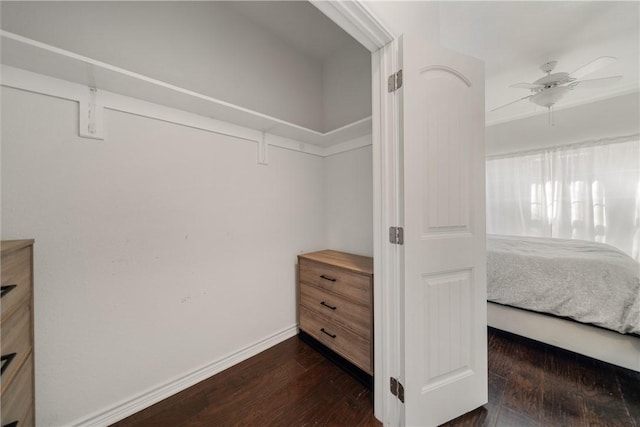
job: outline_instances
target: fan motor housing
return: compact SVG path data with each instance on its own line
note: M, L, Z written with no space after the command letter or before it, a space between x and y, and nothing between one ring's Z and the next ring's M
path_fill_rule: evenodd
M547 87L551 87L566 83L575 80L569 76L569 73L563 72L556 73L550 74L541 78L537 80L532 84Z
M548 74L555 69L556 65L557 65L557 61L550 61L541 65L540 68L542 71Z

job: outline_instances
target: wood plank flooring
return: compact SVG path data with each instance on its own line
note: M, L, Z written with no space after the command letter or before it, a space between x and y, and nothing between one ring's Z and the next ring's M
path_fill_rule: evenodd
M115 424L119 427L144 426L194 426L311 426L382 426L373 416L372 405L373 397L371 391L295 336L275 346L188 389Z
M547 426L570 427L601 426L640 427L640 373L621 368L583 356L490 328L488 336L489 376L489 402L482 407L450 422L444 426Z
M188 389L115 424L116 427L147 426L342 426L348 427L381 426L372 414L372 392L296 337L294 337L267 350ZM640 374L489 328L489 403L444 425L447 426L581 426L607 426L640 427Z

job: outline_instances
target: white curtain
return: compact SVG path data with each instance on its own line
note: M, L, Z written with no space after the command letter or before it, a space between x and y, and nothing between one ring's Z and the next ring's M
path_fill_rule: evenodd
M488 158L486 167L487 179L487 232L495 234L552 237L597 241L615 246L640 262L640 141L636 138L623 142L593 143L568 146L495 158Z

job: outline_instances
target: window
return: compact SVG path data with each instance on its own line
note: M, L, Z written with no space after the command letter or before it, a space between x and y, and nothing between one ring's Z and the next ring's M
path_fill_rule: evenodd
M553 237L596 241L616 246L636 259L640 258L640 141L628 140L623 142L575 145L487 159L487 232L494 234Z

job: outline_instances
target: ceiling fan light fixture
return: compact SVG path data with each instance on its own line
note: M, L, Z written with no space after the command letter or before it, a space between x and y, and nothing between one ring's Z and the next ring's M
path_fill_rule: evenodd
M570 90L568 86L556 86L547 89L543 91L537 93L530 98L530 101L537 105L549 108L559 101Z
M563 72L556 73L550 74L541 78L537 80L533 83L534 85L547 86L553 86L566 83L576 79L570 78L569 73Z
M552 73L557 64L557 61L550 61L541 65L539 69L548 74L532 83L526 83L522 82L509 86L513 88L530 89L530 95L516 100L495 108L490 111L495 111L527 99L536 105L544 107L549 110L549 116L550 124L553 125L552 108L558 102L566 95L568 91L576 89L578 87L587 89L591 88L596 89L616 82L620 80L623 76L612 76L586 80L581 78L616 61L615 57L604 56L598 58L583 66L571 73L561 72Z

